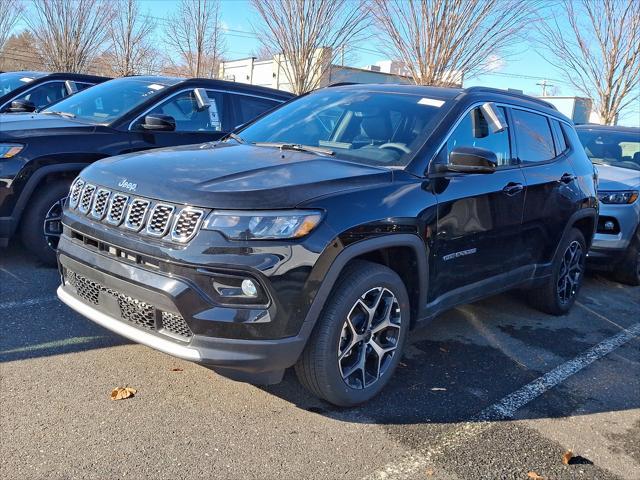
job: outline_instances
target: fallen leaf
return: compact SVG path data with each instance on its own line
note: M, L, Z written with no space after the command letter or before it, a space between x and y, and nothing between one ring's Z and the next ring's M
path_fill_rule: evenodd
M565 465L569 465L569 463L573 457L573 453L570 449L569 451L565 452L563 456L562 457L562 463Z
M443 347L439 347L439 350L445 353L448 353L449 351L449 350Z
M407 364L402 362L399 362L399 366L402 367L407 367Z
M135 396L135 394L137 391L136 389L129 387L118 387L113 389L111 393L111 400L119 400L124 399Z
M544 480L544 478L542 476L538 475L538 473L534 471L531 471L527 473L528 478L529 478L533 480Z
M438 387L434 387L430 389L432 390L430 391L444 391L448 390L446 388Z
M174 372L181 372L184 370L181 368L175 367L177 368L172 368L171 371Z
M434 474L434 470L432 469L427 469L425 473L427 477L428 476L433 476Z

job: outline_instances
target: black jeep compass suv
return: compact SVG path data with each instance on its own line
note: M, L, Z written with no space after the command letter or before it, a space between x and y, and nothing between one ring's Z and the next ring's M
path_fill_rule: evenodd
M397 366L410 330L448 308L514 288L530 288L533 303L548 314L565 314L572 306L582 283L586 255L597 221L595 174L570 121L544 101L487 88L449 89L399 85L344 85L320 90L295 100L262 117L219 142L126 155L102 160L85 169L72 184L58 254L62 283L57 294L66 304L100 325L133 340L178 357L203 364L233 378L258 383L277 383L286 368L294 366L301 382L317 396L346 407L369 400L385 386Z

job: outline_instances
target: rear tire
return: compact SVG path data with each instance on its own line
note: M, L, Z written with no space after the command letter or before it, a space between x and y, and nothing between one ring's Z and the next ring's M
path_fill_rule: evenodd
M583 234L579 230L573 228L560 244L553 262L551 275L542 286L531 290L529 296L531 304L536 308L546 313L554 315L563 315L568 313L575 302L583 281L584 275L587 249Z
M345 270L334 287L301 357L295 367L297 376L302 385L315 395L337 406L348 407L366 402L379 393L386 385L400 362L410 323L410 308L409 299L404 283L394 271L382 265L364 261L354 261Z
M21 227L21 236L24 246L44 264L53 267L57 264L56 255L57 241L61 232L61 225L60 218L62 211L62 202L68 195L70 182L64 181L42 185L42 190L30 200L30 204L23 217Z
M614 278L618 281L632 286L636 286L640 285L640 229L637 229L632 240L624 255L623 259L619 262L614 271Z

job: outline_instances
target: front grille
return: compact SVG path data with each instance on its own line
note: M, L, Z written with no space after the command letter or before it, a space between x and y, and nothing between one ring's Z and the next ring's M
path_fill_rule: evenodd
M82 179L78 178L73 184L70 190L69 199L69 204L70 208L76 208L80 199L81 193L85 183Z
M101 188L96 191L97 192L95 196L91 213L92 217L100 220L104 217L107 207L109 198L111 194L111 191Z
M117 226L122 222L126 210L127 202L129 198L128 196L116 193L112 197L109 205L109 209L107 214L106 221L111 224Z
M160 237L166 234L170 226L170 219L175 207L164 204L156 204L151 213L147 228L147 232L151 235Z
M76 291L77 296L94 305L101 306L101 296L110 296L117 301L121 320L135 325L144 329L163 332L174 338L177 336L180 340L187 341L194 335L183 317L179 314L158 310L152 305L103 285L65 268L64 273L65 282L72 286ZM157 321L158 314L162 324Z
M193 334L189 327L186 323L181 315L169 312L162 312L162 324L164 329L174 334L184 337L188 338L192 336Z
M82 213L87 214L91 207L92 198L96 188L95 186L90 184L86 184L83 189L78 208Z
M135 198L129 207L128 213L125 222L125 227L132 230L138 231L142 229L145 218L150 202L147 200Z
M187 207L182 209L175 221L171 234L172 240L183 243L188 242L196 233L202 219L204 211Z

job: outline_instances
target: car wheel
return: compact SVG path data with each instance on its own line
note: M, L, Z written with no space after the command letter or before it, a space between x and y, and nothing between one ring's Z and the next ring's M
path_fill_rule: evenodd
M623 258L616 267L614 274L615 279L622 283L634 286L640 285L640 229L638 229L625 253Z
M333 404L340 406L352 406L368 401L380 392L389 381L400 360L410 324L410 308L408 295L403 281L393 270L378 264L362 261L355 261L350 264L336 283L306 347L295 368L299 381L313 394Z
M56 266L56 251L59 239L62 232L62 226L61 221L63 205L67 198L70 184L69 182L58 182L50 184L45 184L42 191L35 196L25 211L21 226L21 236L25 247L47 266Z
M584 279L586 256L586 243L582 234L578 229L572 229L557 250L552 266L552 273L543 286L532 290L530 296L532 305L543 312L555 315L563 315L569 312L575 301Z

